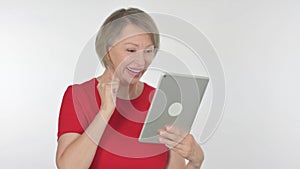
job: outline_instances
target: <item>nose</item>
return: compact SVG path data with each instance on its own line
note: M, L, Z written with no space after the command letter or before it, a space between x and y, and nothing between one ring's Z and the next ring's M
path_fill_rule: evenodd
M135 57L134 62L138 65L136 66L144 67L145 63L144 51L143 50L139 50L141 51L138 51Z

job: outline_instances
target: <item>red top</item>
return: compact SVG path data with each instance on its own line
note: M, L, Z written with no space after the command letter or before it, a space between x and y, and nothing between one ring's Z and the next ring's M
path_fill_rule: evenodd
M166 167L168 160L168 150L163 144L156 144L142 143L138 142L138 138L148 111L155 89L144 82L144 88L142 93L138 98L131 100L124 100L117 98L116 103L116 108L110 119L101 139L92 163L90 169L154 169L162 169ZM97 88L98 81L94 78L82 84L69 86L66 91L63 98L59 117L58 134L58 138L65 133L77 133L82 134L92 121L99 111L101 103Z

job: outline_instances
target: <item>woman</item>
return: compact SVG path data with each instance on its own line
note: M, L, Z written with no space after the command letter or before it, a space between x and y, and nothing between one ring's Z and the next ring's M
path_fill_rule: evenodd
M141 131L145 117L151 103L151 97L155 89L139 80L152 61L159 46L159 36L157 28L151 17L143 11L135 8L117 10L108 17L99 30L96 40L96 50L98 55L106 69L102 75L86 82L82 84L69 86L64 96L60 111L58 134L58 146L57 150L56 161L58 168L84 169L88 168L95 169L119 168L132 169L150 169L168 168L166 169L200 168L204 158L203 152L191 134L186 134L175 128L168 126L157 132L161 136L159 140L162 144L151 144L138 142L137 139ZM190 162L185 164L185 159Z

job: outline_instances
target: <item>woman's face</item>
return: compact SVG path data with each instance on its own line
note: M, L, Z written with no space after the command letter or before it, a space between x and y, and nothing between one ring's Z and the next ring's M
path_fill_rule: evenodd
M132 25L128 25L121 31L121 40L116 42L109 50L108 56L113 65L115 75L119 78L121 84L133 84L137 83L148 67L151 63L155 54L154 50L154 46L152 41L150 35L148 34L140 28L136 26Z

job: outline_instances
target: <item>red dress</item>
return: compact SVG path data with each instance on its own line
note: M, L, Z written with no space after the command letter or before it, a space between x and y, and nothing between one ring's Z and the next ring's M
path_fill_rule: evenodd
M127 100L117 99L116 104L116 108L110 119L101 139L92 163L89 169L162 169L167 166L169 154L166 146L158 144L141 143L137 141L142 128L144 120L150 106L155 89L144 82L144 88L142 93L138 98L131 100ZM94 78L82 84L69 86L66 91L63 98L59 117L58 134L58 138L65 133L77 133L82 134L92 121L99 111L101 103L97 88L98 81Z

